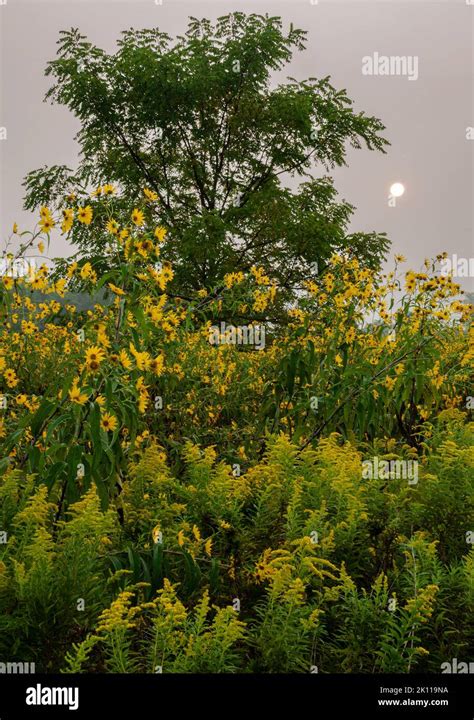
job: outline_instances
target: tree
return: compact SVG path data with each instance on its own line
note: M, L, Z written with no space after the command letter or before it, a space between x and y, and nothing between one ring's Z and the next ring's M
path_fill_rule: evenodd
M212 22L191 18L186 34L173 40L158 29L123 31L116 54L110 55L87 41L75 28L61 33L57 58L48 64L46 72L55 81L45 98L68 107L82 123L77 138L81 147L81 159L76 172L64 166L45 167L27 174L25 205L29 210L44 204L61 207L66 189L88 188L103 182L117 182L128 202L138 203L145 186L159 195L159 202L152 211L170 234L162 256L173 263L176 284L183 290L215 286L227 272L263 264L290 294L306 279L312 278L335 250L345 250L373 268L378 266L389 244L384 233L346 234L353 207L346 202L338 202L331 177L312 178L310 172L317 164L326 170L345 164L346 144L384 151L387 142L378 134L385 128L378 119L355 112L345 91L333 88L328 79L289 80L273 88L270 75L290 61L294 50L304 50L305 32L291 26L285 34L280 18L235 12ZM103 224L96 229L95 246L76 230L73 239L84 253L99 252L104 240ZM301 179L297 190L288 188L289 177Z

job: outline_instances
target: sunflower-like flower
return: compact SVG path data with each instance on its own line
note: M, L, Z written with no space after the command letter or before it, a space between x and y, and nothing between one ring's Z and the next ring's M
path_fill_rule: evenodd
M106 227L106 229L110 234L117 235L119 229L119 225L117 221L113 219L111 219L107 222Z
M63 233L67 233L72 228L74 217L74 210L71 208L66 208L62 210L63 220L61 225L61 229Z
M73 382L73 384L68 394L71 401L80 405L83 405L87 400L87 395L81 392L80 388L78 386L79 380L77 377Z
M90 225L93 215L93 211L90 205L83 207L79 206L77 209L77 217L80 223L87 225Z
M85 361L87 370L93 371L97 370L100 364L105 358L105 351L101 348L97 346L93 346L86 351L86 359Z
M159 226L155 228L154 234L159 243L162 243L166 237L167 231L163 226Z
M118 287L112 283L108 283L108 286L114 294L121 296L122 296L126 294L124 290Z
M135 225L141 227L144 223L144 213L140 210L136 208L132 211L131 217L132 221Z
M158 194L155 192L147 188L143 188L143 193L147 199L148 200L152 202L154 202L159 199L158 198Z
M55 225L55 223L52 217L46 217L41 220L40 225L41 229L43 232L48 234Z
M117 428L118 424L117 418L113 415L109 413L104 413L101 419L101 426L103 430L107 432L109 431L113 431Z

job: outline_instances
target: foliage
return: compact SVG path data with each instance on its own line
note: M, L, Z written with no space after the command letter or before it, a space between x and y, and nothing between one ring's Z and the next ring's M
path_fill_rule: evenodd
M52 535L46 485L29 486L30 498L20 505L10 521L11 534L2 554L0 584L2 615L2 654L32 661L44 670L131 672L309 672L314 665L322 672L407 672L414 668L437 672L445 657L464 657L472 647L469 619L473 608L473 551L454 546L443 561L438 548L438 524L426 531L424 519L430 508L424 489L432 480L439 440L431 440L419 484L405 489L395 480L389 492L381 493L379 485L360 479L361 453L334 433L315 450L306 449L300 454L284 435L271 439L266 456L245 475L235 479L235 500L227 497L227 478L214 455L204 459L195 446L186 450L188 473L181 479L174 478L153 444L143 451L133 470L133 490L120 500L126 523L121 526L116 511L101 512L94 488L74 505L56 535ZM463 538L472 516L472 487L457 499L464 512L449 529L453 537ZM20 490L20 474L11 470L2 481L2 505ZM382 537L369 512L374 500L391 525ZM453 431L452 452L461 457L473 439ZM139 486L146 490L150 482L169 487L160 499L135 493ZM131 538L128 522L140 504L144 512L139 534ZM439 468L438 485L449 487L449 475ZM144 570L141 577L134 573L133 552ZM77 597L85 598L85 610L77 611ZM155 480L150 472L158 457ZM281 520L275 533L272 518ZM158 578L153 594L148 590Z
M474 593L472 366L472 308L458 300L459 288L450 277L436 274L438 260L425 262L424 272L400 272L401 257L387 276L363 266L347 253L332 254L325 271L306 284L292 304L275 276L261 265L225 274L223 283L182 298L169 290L174 267L158 259L170 241L165 228L147 224L144 209L134 207L125 226L113 217L113 184L99 203L110 240L110 254L66 262L49 272L45 265L23 277L4 275L1 281L0 372L0 653L12 661L35 662L38 670L73 672L286 672L437 672L446 660L468 658L473 649L472 617ZM12 234L22 257L43 249L60 216L43 206L36 231ZM95 209L70 200L61 219L72 230L96 234ZM80 308L67 297L79 289L94 298L93 306ZM392 464L390 472L373 472L374 462ZM239 326L241 334L230 335L222 322ZM398 470L417 466L416 478Z
M81 128L78 134L82 160L75 171L59 165L32 171L25 180L27 209L35 209L42 205L62 207L65 194L74 192L94 208L96 232L92 235L77 227L73 237L83 257L101 254L107 239L98 196L107 191L111 180L120 186L124 194L110 201L110 210L121 224L130 204L142 202L142 187L147 186L147 199L160 197L160 205L149 203L145 211L148 221L167 226L171 239L162 256L174 266L173 290L184 294L221 283L228 272L246 271L259 262L271 267L285 294L291 297L304 280L314 277L317 263L321 268L334 251L345 249L371 267L377 267L389 246L383 233L347 233L353 206L337 199L331 177L311 178L315 166L325 170L345 164L346 145L383 151L387 143L380 135L384 128L380 120L355 111L345 90L334 89L328 78L297 81L291 78L274 88L271 75L290 62L294 51L303 51L306 33L292 26L285 32L280 18L236 12L218 19L216 23L191 18L186 33L174 40L158 29L124 31L115 53L109 54L95 46L75 28L61 33L57 58L48 64L46 74L55 81L45 97L67 108L78 118ZM306 179L294 190L290 190L286 178ZM91 185L100 185L93 200L86 198Z

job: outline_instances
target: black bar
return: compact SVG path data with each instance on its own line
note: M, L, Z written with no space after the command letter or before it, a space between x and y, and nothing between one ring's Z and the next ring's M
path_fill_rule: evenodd
M26 718L92 718L97 716L105 719L128 718L142 720L188 716L193 719L202 717L225 718L238 714L243 720L249 716L276 717L306 717L310 720L333 718L399 718L410 717L467 720L474 718L473 675L326 675L317 673L304 675L187 675L167 674L145 675L0 675L0 720L22 720ZM55 699L78 704L78 709L71 709L66 705L27 705L27 696L31 702L39 698L46 702ZM52 688L62 689L55 695L50 693Z

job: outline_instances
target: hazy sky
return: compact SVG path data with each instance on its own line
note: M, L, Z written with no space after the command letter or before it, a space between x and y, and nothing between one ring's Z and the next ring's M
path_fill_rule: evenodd
M473 223L474 174L473 169L474 139L467 139L467 128L474 126L473 78L474 58L474 5L467 0L439 0L434 2L387 0L281 0L277 2L225 0L161 0L59 0L0 0L1 80L0 126L7 129L7 139L0 141L0 227L2 242L16 220L22 229L32 228L35 219L22 210L22 179L29 170L45 165L64 164L75 167L78 147L73 138L79 126L67 109L41 102L50 82L43 75L46 62L54 57L59 30L77 27L94 43L112 52L121 29L157 26L172 35L184 32L188 15L213 19L234 10L274 14L308 31L307 50L296 55L281 77L290 75L298 79L330 75L333 86L346 88L357 109L380 118L386 126L385 136L392 142L387 155L363 150L348 152L348 166L332 172L340 196L357 207L351 230L386 231L392 241L392 251L406 255L412 267L419 267L425 258L445 250L466 258L474 256ZM362 74L363 57L375 55L416 57L419 77ZM397 180L405 185L406 193L393 208L388 205L389 187ZM71 252L64 240L54 235L50 255L64 255ZM474 291L472 277L464 285Z

